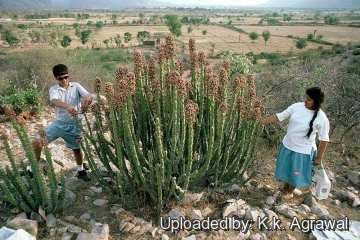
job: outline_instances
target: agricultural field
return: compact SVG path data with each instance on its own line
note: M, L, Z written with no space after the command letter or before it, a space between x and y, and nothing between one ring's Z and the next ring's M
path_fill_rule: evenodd
M151 37L157 34L164 36L170 33L163 17L167 14L177 14L181 18L185 17L194 18L209 18L209 24L199 24L193 25L183 24L181 29L182 35L176 38L177 48L182 49L187 45L189 38L194 38L200 49L210 56L214 56L221 51L230 50L239 53L246 53L277 52L282 54L295 53L311 49L328 49L332 46L308 41L305 49L297 49L295 43L297 38L307 38L308 34L313 34L314 38L319 37L324 41L334 44L339 43L345 45L359 42L360 27L348 27L349 23L356 26L360 24L358 13L353 11L351 13L344 11L335 12L287 11L251 10L247 9L229 10L177 11L173 9L147 9L145 10L102 11L84 11L80 14L89 14L89 19L81 19L60 17L62 13L52 13L52 17L47 19L26 19L19 14L18 18L6 23L2 23L5 27L10 27L21 43L11 47L4 41L0 42L0 51L8 51L44 48L52 48L45 39L35 43L29 38L29 32L38 29L45 35L55 31L59 42L65 34L71 38L71 44L66 48L104 48L109 47L104 44L104 40L114 38L118 34L123 38L126 31L132 35L131 41L125 42L122 38L122 47L141 47L142 43L136 37L139 31L148 31ZM87 43L82 44L80 38L75 35L74 24L78 25L80 30L88 29L92 31L90 39ZM330 14L339 19L339 23L335 25L326 25L323 17ZM266 44L261 34L266 30L270 32L270 37ZM253 40L248 36L251 31L259 34L258 38ZM97 29L94 24L100 21L105 25ZM277 24L269 24L265 19L275 19ZM16 29L19 24L27 25L27 29ZM282 18L286 15L291 15L291 20L286 21ZM76 16L80 12L66 12ZM114 21L113 15L117 15L115 24ZM88 25L90 21L92 25Z

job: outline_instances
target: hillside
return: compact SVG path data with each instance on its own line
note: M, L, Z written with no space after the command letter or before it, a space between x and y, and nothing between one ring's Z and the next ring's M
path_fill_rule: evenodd
M125 8L160 7L168 6L172 4L170 4L158 1L152 0L109 0L105 1L89 0L0 0L0 8L11 9L34 9L57 8L83 8L92 9Z
M343 1L335 0L294 0L290 1L286 0L270 0L266 3L259 6L264 7L281 7L302 8L359 8L360 6L360 1L358 0L341 0Z

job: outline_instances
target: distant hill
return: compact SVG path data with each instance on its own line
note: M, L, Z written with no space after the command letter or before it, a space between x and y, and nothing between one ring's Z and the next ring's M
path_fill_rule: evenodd
M173 5L159 1L153 0L0 0L0 8L11 9L35 9L56 8L77 9L82 8L91 9L105 9L128 8L138 8L163 7Z
M289 0L269 0L267 3L259 5L261 7L280 7L299 8L359 8L360 6L360 0Z

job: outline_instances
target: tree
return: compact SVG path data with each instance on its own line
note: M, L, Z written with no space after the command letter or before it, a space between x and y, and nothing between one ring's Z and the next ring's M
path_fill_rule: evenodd
M107 46L105 47L109 48L109 44L110 40L109 39L105 39L104 41L103 39L103 43Z
M252 40L256 40L259 36L260 35L256 32L251 32L250 34L249 32L249 36Z
M269 40L270 36L270 32L267 30L266 30L262 32L262 36L265 42L265 44L266 46L266 42Z
M202 33L204 35L208 34L207 33L207 30L203 30Z
M60 42L62 47L67 48L65 47L69 46L72 40L71 39L68 35L64 35L61 41Z
M33 30L28 33L30 37L32 42L36 43L40 42L40 40L41 34L39 30L35 29Z
M6 29L1 32L1 39L7 42L10 46L14 46L18 44L19 42L20 44L20 40L14 35L13 35L11 31L7 29Z
M146 38L151 35L150 34L148 31L139 31L137 34L137 39L139 43L142 43L145 39Z
M95 27L96 25L96 28L100 30L104 25L105 24L101 21L97 21L99 22L96 22Z
M129 42L131 40L132 36L133 35L129 32L128 32L124 33L124 35L125 43Z
M166 14L165 17L166 20L165 23L171 33L178 37L178 36L182 35L181 30L182 24L179 15L173 14Z
M120 47L122 42L120 34L116 34L118 35L114 38L115 43L118 48Z
M303 38L300 38L296 41L295 46L296 44L296 48L300 49L300 50L306 47L307 45L307 39Z
M92 30L84 30L82 31L81 32L81 38L80 36L81 40L81 43L84 44L88 42L90 37L91 31Z
M187 30L188 34L189 35L193 30L193 29L190 25Z
M310 34L307 35L307 40L311 40L314 39L314 35L310 33Z

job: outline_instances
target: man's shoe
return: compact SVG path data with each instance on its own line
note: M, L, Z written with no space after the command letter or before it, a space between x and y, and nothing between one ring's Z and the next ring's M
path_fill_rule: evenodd
M78 174L76 175L78 179L80 179L84 181L89 181L91 180L91 176L88 174L86 170L82 170L84 171L78 171Z

